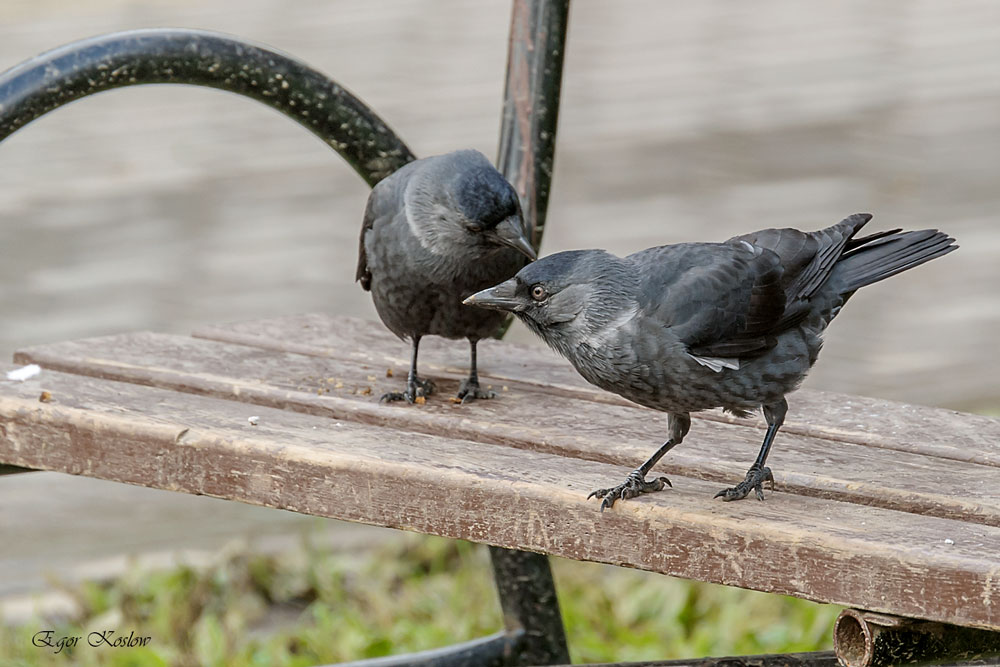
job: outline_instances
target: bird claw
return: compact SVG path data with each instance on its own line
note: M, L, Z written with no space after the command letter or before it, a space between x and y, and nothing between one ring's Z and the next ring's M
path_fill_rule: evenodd
M473 380L466 378L461 384L456 397L463 405L478 399L491 399L496 397L495 392L486 389L482 389L477 380Z
M763 484L766 481L770 483L770 490L774 491L774 478L770 469L766 467L760 468L756 466L752 466L748 471L744 480L734 487L722 490L715 495L716 498L722 497L724 501L740 500L744 498L753 490L758 500L764 501Z
M405 400L412 405L415 401L415 395L407 391L402 392L387 392L381 395L378 402L393 402Z
M431 395L435 389L434 383L428 379L413 378L412 380L408 380L406 390L402 392L388 392L383 394L378 401L383 402L392 402L404 400L413 405L418 397L425 397Z
M645 480L639 470L633 470L623 483L615 487L595 490L588 495L587 499L598 497L603 498L601 505L601 512L613 506L618 499L624 500L635 497L641 494L660 491L667 486L673 487L668 478L662 476L650 481Z

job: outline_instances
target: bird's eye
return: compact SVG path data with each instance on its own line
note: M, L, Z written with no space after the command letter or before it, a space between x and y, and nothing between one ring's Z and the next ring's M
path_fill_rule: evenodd
M536 301L541 301L545 299L548 295L548 294L544 287L539 284L535 284L531 289L531 294L532 298Z
M483 229L482 225L475 223L468 223L466 226L467 230L472 233L480 233Z

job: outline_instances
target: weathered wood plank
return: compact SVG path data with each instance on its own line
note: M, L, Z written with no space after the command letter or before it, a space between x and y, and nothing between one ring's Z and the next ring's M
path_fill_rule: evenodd
M781 432L797 434L1000 467L1000 422L983 416L884 400L802 389L789 396L791 409ZM204 327L196 331L194 336L320 357L335 357L367 363L388 363L405 368L409 362L409 348L377 322L318 314L304 315ZM624 399L588 384L566 362L547 349L488 340L480 343L480 375L497 383L516 381L543 387L548 393L624 405L632 405ZM467 368L467 346L462 342L429 337L421 343L421 368L434 377L460 378ZM750 423L763 430L763 419L747 422L717 410L697 414L694 418L731 423Z
M512 382L498 400L459 406L434 396L424 406L382 405L376 399L383 392L397 387L406 370L397 366L398 377L385 378L385 359L374 355L362 363L163 334L139 333L45 345L18 352L18 360L59 370L373 424L620 465L625 468L600 484L610 486L646 458L665 435L665 419L655 412L636 407L550 396L536 386ZM1000 526L1000 489L997 468L922 455L789 434L782 434L770 459L780 491ZM698 422L683 445L670 453L657 469L722 485L738 482L759 448L761 432L757 428L702 420ZM439 389L445 397L456 389L458 380L445 380ZM669 497L657 497L656 502L670 503Z
M678 479L677 488L667 494L636 499L602 514L584 499L585 491L620 473L618 468L602 463L347 422L162 389L117 383L98 378L47 371L24 383L0 383L0 460L13 464L206 495L503 546L646 569L667 574L787 594L912 617L1000 629L1000 528L776 492L766 503L717 503L709 498L716 485L696 479ZM250 412L260 417L258 427L247 424ZM41 391L49 392L49 401L39 402Z

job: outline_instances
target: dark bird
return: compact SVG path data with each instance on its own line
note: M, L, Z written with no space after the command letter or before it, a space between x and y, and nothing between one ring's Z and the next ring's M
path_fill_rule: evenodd
M495 396L479 386L476 351L477 341L498 331L507 314L463 305L463 298L512 276L536 255L525 235L520 205L515 190L480 152L469 149L413 161L376 184L369 197L362 226L356 279L371 294L380 319L393 333L412 342L412 358L405 391L386 393L380 400L406 400L410 402L433 391L433 384L417 375L417 358L420 339L427 334L454 339L467 338L471 345L470 375L461 385L457 396L464 401Z
M469 297L465 303L512 312L551 347L567 358L587 381L641 405L668 413L669 438L652 456L616 487L596 490L589 496L602 498L602 510L621 500L671 485L666 476L646 481L646 475L664 454L680 443L690 428L690 413L718 407L742 417L760 407L768 426L759 454L742 482L717 494L725 500L743 499L752 490L763 500L762 482L774 480L764 462L788 409L785 396L798 386L818 357L824 330L856 290L956 250L953 239L936 230L903 232L899 229L854 238L872 216L858 213L827 229L809 233L791 229L768 229L732 238L724 243L687 243L649 248L620 259L602 250L567 251L548 256L521 269L514 278Z

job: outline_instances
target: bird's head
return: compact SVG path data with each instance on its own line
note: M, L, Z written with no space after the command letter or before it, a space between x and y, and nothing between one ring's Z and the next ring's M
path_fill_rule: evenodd
M578 250L557 253L542 258L522 268L513 278L468 297L464 304L512 312L532 330L560 352L602 333L625 313L635 314L635 292L637 279L624 260L602 250Z
M432 159L406 196L410 224L425 247L440 254L453 254L460 248L478 255L488 254L504 247L512 248L534 261L536 254L526 235L520 204L516 191L483 154L473 150L462 150Z

